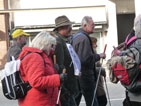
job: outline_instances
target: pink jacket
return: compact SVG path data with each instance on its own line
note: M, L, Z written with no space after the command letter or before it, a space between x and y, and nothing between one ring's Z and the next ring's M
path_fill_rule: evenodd
M38 49L29 47L24 47L19 57L20 58L22 58L24 55L25 57L21 62L20 69L23 80L26 82L28 81L32 87L28 92L27 94L23 99L19 99L19 106L55 106L57 100L58 92L58 88L60 85L60 80L59 76L56 71L53 67L53 63L52 62L51 57L49 57L42 51ZM30 55L25 56L28 52L32 52L34 53L28 54ZM39 53L43 56L43 58L42 58L39 54L35 53L34 52L38 52ZM46 64L45 65L43 59L44 57L44 59Z

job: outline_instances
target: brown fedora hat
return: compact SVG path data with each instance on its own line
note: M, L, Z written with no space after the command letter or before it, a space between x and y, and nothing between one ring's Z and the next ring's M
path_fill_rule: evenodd
M54 31L58 28L63 26L72 25L72 22L64 15L60 16L55 19L55 26Z

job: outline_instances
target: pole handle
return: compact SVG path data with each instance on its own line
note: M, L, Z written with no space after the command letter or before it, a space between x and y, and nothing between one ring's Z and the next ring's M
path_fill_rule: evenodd
M66 73L66 69L64 68L62 72L62 73Z
M107 44L105 44L104 50L104 54L105 53L107 46Z
M55 65L56 63L56 55L53 55L53 59Z

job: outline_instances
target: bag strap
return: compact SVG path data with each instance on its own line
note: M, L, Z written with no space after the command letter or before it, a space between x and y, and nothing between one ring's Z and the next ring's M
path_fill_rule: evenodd
M41 53L37 52L33 52L39 54L42 58L44 62L44 66L46 67L46 63L44 58Z
M84 34L80 32L81 33L78 33L71 36L73 37L69 38L70 42L71 45L73 41L73 40L79 36L83 36Z
M135 35L134 37L132 37L129 41L125 42L128 46L132 41L136 42L135 41L133 41L137 39Z
M32 53L36 53L40 55L42 58L44 62L44 66L46 67L46 63L44 58L43 57L41 53L37 52L28 52L27 54L23 56L20 60L21 61L28 55Z
M76 35L73 35L72 39L73 41L76 37L84 35L84 34L80 32L81 33L74 34Z
M21 61L28 55L32 53L33 52L30 52L28 53L21 58L20 61Z
M28 55L32 53L36 53L40 55L42 58L44 62L44 66L46 67L46 63L44 58L43 57L41 53L37 52L30 52L28 53L19 60L21 61ZM25 84L25 88L28 92L32 87L29 83L30 82L26 82Z

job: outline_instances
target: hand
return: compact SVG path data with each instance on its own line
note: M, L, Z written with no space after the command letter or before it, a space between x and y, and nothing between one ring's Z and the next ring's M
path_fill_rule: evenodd
M58 76L60 76L60 83L62 84L67 78L67 73L62 73Z
M114 49L112 53L113 55L114 56L119 56L121 52L120 50L116 49L115 50Z
M104 53L98 54L101 56L99 57L105 59L106 58L106 54Z

